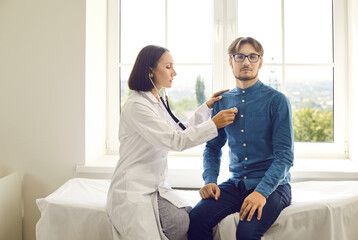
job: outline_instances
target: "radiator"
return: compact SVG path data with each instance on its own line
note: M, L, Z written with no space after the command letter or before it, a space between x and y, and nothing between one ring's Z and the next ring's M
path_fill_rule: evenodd
M0 240L22 240L22 206L21 181L22 179L20 173L14 173L7 176L0 178Z

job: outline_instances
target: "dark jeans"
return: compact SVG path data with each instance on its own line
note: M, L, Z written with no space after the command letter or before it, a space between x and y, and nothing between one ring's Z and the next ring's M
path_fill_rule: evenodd
M232 213L239 212L244 199L254 190L246 190L243 182L240 181L237 188L234 183L228 181L219 185L221 192L220 196L218 200L212 199L202 199L192 210L189 215L190 217L190 224L188 234L188 240L209 240L213 238L212 228L218 224L221 220ZM290 204L291 200L291 188L290 184L285 184L277 187L277 189L269 196L263 209L261 220L257 220L257 210L249 223L246 219L238 223L236 234L236 239L241 240L256 239L260 239L275 221L282 210Z

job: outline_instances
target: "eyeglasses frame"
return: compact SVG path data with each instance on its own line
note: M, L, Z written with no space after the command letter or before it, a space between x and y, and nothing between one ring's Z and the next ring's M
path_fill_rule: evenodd
M248 59L250 63L256 63L260 60L261 56L261 55L253 53L252 53L248 55L242 54L243 53L239 53L231 55L231 58L236 62L240 63L244 62L246 58ZM236 55L240 55L244 56L244 59L241 61L236 61L235 58ZM249 57L250 55L254 55L258 56L258 60L256 61L251 61Z

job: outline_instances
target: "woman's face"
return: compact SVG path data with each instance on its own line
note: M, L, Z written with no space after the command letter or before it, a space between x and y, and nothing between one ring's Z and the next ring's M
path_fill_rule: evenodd
M153 79L155 84L158 89L159 90L163 88L170 88L172 85L174 76L178 75L177 74L173 67L174 62L170 53L166 51L163 54L159 60L157 65L152 71L154 77Z

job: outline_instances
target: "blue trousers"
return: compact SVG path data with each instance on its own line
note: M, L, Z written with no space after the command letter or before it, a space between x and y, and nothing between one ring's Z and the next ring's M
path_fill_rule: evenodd
M189 215L190 221L188 236L188 240L208 240L213 239L213 235L212 228L218 224L221 220L232 213L239 212L244 199L255 189L250 190L246 190L244 183L240 181L237 188L232 181L227 181L219 185L221 192L218 201L212 198L208 199L202 199L192 210ZM237 225L236 238L238 240L259 240L275 221L282 210L290 204L291 200L291 188L290 184L285 184L277 187L277 188L268 198L264 207L263 208L261 220L257 220L257 210L249 223L246 218Z

